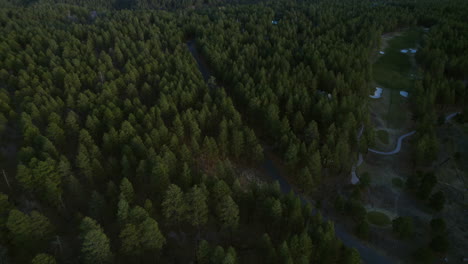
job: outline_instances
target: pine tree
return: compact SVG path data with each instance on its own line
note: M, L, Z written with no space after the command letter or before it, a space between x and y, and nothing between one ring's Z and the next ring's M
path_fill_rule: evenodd
M184 197L183 193L177 185L171 184L168 189L166 193L163 201L161 205L163 209L163 214L165 218L176 225L180 225L184 219L186 211L188 210Z
M231 143L232 153L234 156L234 157L238 158L244 150L244 137L242 131L236 130L235 130L232 135L232 141Z
M93 218L93 219L102 220L106 207L106 203L104 198L101 194L96 191L93 191L90 198L89 202L88 207L89 216Z
M206 200L207 199L206 195L202 189L196 185L191 189L191 190L187 197L188 203L188 215L187 213L188 220L192 226L197 227L199 233L201 228L208 220L208 208Z
M125 255L128 255L137 256L141 254L140 235L135 225L131 224L126 224L125 226L120 233L119 237L121 242L121 246L120 248L121 252Z
M16 209L10 211L6 225L7 228L12 235L13 242L18 245L22 245L30 243L30 236L32 231L31 226L30 220L28 216Z
M236 229L239 223L239 210L238 206L229 195L228 197L225 197L221 205L220 222L221 220L222 226L222 227L229 230L230 231L231 241L232 243L232 233L234 229Z
M445 201L445 196L443 192L442 191L438 191L431 196L429 200L430 205L433 209L437 211L441 211L444 207Z
M120 187L121 194L126 201L130 204L133 203L134 197L134 191L133 186L130 181L126 178L123 178L121 182Z
M151 180L150 178L152 190L156 192L154 193L165 193L165 192L168 188L170 184L169 173L169 169L167 165L160 163L158 163L152 171L151 176Z
M117 218L120 224L121 222L121 224L125 223L128 218L130 208L128 203L124 197L122 195L119 200L117 212Z
M54 257L50 255L43 253L39 253L41 254L38 254L32 259L31 264L56 264L56 261Z
M361 260L359 254L357 250L353 248L351 249L346 248L345 251L344 258L344 262L342 263L349 264L360 264L361 262Z
M32 248L37 246L44 242L47 242L51 237L53 233L53 227L48 219L37 211L32 211L29 216L23 213L16 209L10 211L7 221L6 226L8 230L12 235L13 241L15 244L25 246L28 248Z
M140 228L140 233L141 245L144 250L151 251L156 251L161 249L166 242L166 241L164 237L161 233L159 229L158 223L153 219L149 217L144 221L141 223Z
M84 235L81 250L82 255L83 263L87 264L96 263L100 264L105 263L110 263L112 259L112 254L110 248L110 242L108 238L105 234L101 229L95 229L88 232Z
M199 245L197 251L196 255L197 259L197 263L202 264L209 264L210 262L211 248L207 241L206 240L202 240Z
M264 263L276 263L277 261L277 254L269 235L266 233L262 236L260 248L261 246L260 256L262 256L263 262Z
M279 254L281 258L281 262L280 263L288 264L292 264L294 263L292 258L290 252L289 248L285 240L281 245L279 251L280 252Z
M216 246L212 254L210 260L211 258L211 263L222 263L225 257L225 253L223 248L220 246Z
M187 163L185 161L182 167L182 171L180 174L180 179L179 181L181 186L183 190L187 190L190 187L192 180L191 172L189 167Z

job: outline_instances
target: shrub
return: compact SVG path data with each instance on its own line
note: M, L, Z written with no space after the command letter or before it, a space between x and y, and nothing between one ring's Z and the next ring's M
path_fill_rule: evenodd
M372 211L367 213L367 217L370 223L375 225L382 226L387 226L391 224L391 221L389 217L384 213L376 211Z

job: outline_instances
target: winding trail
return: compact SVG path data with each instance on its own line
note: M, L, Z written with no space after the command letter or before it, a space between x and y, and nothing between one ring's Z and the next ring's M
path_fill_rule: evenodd
M451 119L461 113L462 112L455 112L451 114L450 113L447 117L446 115L445 122L447 122L451 120Z
M416 133L416 131L412 131L399 137L398 139L396 148L393 150L388 152L384 152L376 150L369 148L368 147L368 151L378 154L383 155L392 155L397 153L400 152L403 139L412 135Z
M353 185L358 183L359 182L359 178L357 176L356 171L357 167L361 165L363 161L363 157L361 153L359 153L359 156L357 164L352 167L352 171L351 173L352 175L351 182Z

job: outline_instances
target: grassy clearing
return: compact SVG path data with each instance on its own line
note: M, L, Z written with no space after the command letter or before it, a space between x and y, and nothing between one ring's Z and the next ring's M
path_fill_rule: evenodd
M422 30L415 28L406 31L400 35L388 41L388 46L385 50L385 54L379 58L373 66L373 78L378 84L391 89L410 91L415 81L411 79L411 75L416 73L411 61L410 54L404 54L400 52L401 49L416 48L419 41L422 35Z
M390 96L390 100L387 112L385 115L385 119L387 122L387 126L390 127L399 127L406 122L407 116L407 112L401 110L404 109L402 106L406 101L406 98L405 98L400 95L398 90L389 90Z
M389 142L389 135L387 131L385 130L378 130L377 132L376 130L376 135L379 141L384 144L388 144Z
M367 217L370 223L379 226L387 226L391 224L391 221L389 217L384 213L377 211L371 211L367 213Z

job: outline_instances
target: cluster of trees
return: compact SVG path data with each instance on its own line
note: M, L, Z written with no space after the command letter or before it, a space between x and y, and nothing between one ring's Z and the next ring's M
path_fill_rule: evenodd
M244 169L259 166L265 157L260 138L276 152L291 173L291 180L308 192L313 192L326 177L348 173L355 160L354 149L365 150L373 138L366 102L371 73L369 55L380 40L381 33L417 23L411 9L420 8L419 14L425 14L423 6L376 4L366 1L318 1L314 3L283 1L209 8L222 1L126 1L50 0L38 1L0 0L0 164L7 172L1 176L11 185L0 185L0 261L5 262L60 263L77 258L83 263L196 261L203 263L360 263L357 252L344 247L335 237L333 226L292 194L282 194L278 185L258 186L239 176ZM441 74L453 89L446 98L459 97L463 91L458 81L465 66L454 49L464 43L439 46L433 43L442 36L457 37L464 29L461 25L449 30L443 26L428 39L419 59L430 69L434 63L424 55L435 48L451 56ZM220 84L216 86L206 84L185 44L187 38L194 38L198 48ZM368 224L359 197L336 203L354 216L363 238L368 232ZM144 10L206 5L208 8L177 12ZM420 83L419 94L426 94L432 82L428 79ZM361 141L356 140L361 127L365 127ZM435 13L428 13L424 18L430 22ZM364 179L360 190L367 188Z
M434 218L429 222L430 230L429 234L430 238L430 242L425 246L420 247L413 253L414 260L420 263L426 263L433 262L435 254L439 254L442 253L447 252L450 244L447 234L447 229L445 221L441 218Z
M436 211L441 211L445 204L445 196L442 191L432 192L437 183L437 178L433 172L428 172L424 173L420 171L416 171L416 172L407 178L406 187L411 191L417 195L417 197L423 201L427 200L430 207Z
M43 5L52 5L61 4L83 6L91 9L106 10L134 9L139 10L158 9L173 10L177 9L198 8L205 6L217 6L229 4L236 4L246 2L254 2L247 0L2 0L0 2L0 6L20 6Z
M54 10L47 5L37 4L27 8L0 8L0 85L2 133L8 130L17 137L1 137L0 151L18 164L6 164L4 159L0 160L11 186L0 185L0 259L5 262L62 263L74 258L83 263L145 263L179 261L184 263L207 255L212 263L242 263L246 261L269 263L359 263L358 252L345 248L335 236L332 222L323 222L320 212L313 215L311 205L304 206L296 196L282 194L278 185L257 186L239 177L243 169L260 165L263 159L263 149L253 129L247 125L222 87L209 89L184 43L185 33L179 25L187 18L163 11L116 11L100 13L96 19L90 19L90 9L58 4ZM321 157L317 153L313 158L318 165L312 169L315 175L320 175ZM238 251L246 247L253 250L255 256Z
M403 239L407 239L412 238L414 230L413 221L414 220L410 217L400 216L392 221L392 228L393 232L397 235L398 238Z
M246 122L256 128L260 137L274 147L276 152L282 156L292 175L292 180L307 192L312 192L323 179L324 174L333 175L348 173L354 161L353 151L359 147L365 151L372 137L366 100L371 70L368 59L372 49L380 40L381 32L415 23L415 19L408 10L386 5L377 7L367 2L326 1L313 5L303 2L281 2L274 4L265 4L265 8L253 8L249 6L237 6L227 9L201 11L184 19L188 31L196 37L197 46L219 80L228 87L228 91L246 118ZM362 126L366 127L359 146L357 136Z
M427 32L421 42L421 46L416 55L417 62L422 69L423 79L415 82L413 111L417 122L417 139L415 145L415 160L417 165L428 165L437 158L438 142L435 130L436 123L439 119L444 123L444 116L437 117L437 113L449 106L456 106L464 111L462 115L466 117L467 108L465 102L468 98L467 84L468 76L468 25L462 22L468 9L468 3L456 0L441 4L435 1L427 1L420 4L421 13L420 24L425 27Z
M364 193L366 193L368 188L370 185L371 179L368 173L365 173L361 176L359 184L355 185L349 194L347 199L341 194L337 196L334 201L334 208L338 213L347 215L350 221L354 222L354 233L360 238L364 240L369 239L370 231L370 225L367 212L363 204L364 202Z

